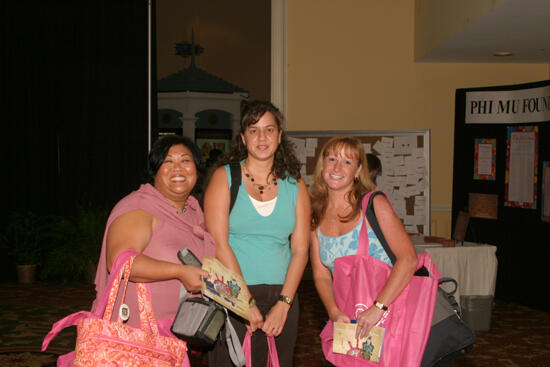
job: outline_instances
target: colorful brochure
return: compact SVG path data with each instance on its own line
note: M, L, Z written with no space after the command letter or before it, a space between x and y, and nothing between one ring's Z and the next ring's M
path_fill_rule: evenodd
M202 294L230 310L231 311L247 320L249 319L249 297L247 288L244 279L239 275L227 268L220 262L216 258L205 256L203 259L202 269L210 273L210 279L202 278Z
M355 338L357 324L351 323L334 322L333 352L336 353L350 355L375 362L380 362L384 338L385 329L381 327L375 326L371 329L368 336L364 338L358 339Z

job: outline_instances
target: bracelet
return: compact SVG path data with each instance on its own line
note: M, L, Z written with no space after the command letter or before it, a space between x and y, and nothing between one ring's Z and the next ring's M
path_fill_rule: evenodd
M385 311L389 310L388 309L388 306L382 303L377 300L375 300L374 304L373 302L373 306L374 306L379 309Z
M256 303L256 301L254 297L250 297L249 302L249 307L252 308Z

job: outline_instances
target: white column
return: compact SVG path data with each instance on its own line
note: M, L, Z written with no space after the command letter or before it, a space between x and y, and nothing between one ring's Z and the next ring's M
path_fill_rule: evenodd
M285 116L288 121L287 77L286 32L287 12L287 0L272 0L271 3L271 101Z

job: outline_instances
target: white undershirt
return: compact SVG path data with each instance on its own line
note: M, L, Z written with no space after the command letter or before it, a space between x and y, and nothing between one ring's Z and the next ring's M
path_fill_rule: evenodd
M271 200L267 201L259 201L255 199L251 196L249 195L253 205L257 211L260 215L265 217L270 215L273 211L276 203L277 197Z

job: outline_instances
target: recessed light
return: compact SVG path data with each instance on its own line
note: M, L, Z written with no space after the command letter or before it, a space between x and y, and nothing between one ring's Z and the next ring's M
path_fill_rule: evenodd
M512 54L511 52L503 51L499 52L494 52L493 55L496 56L511 56Z

